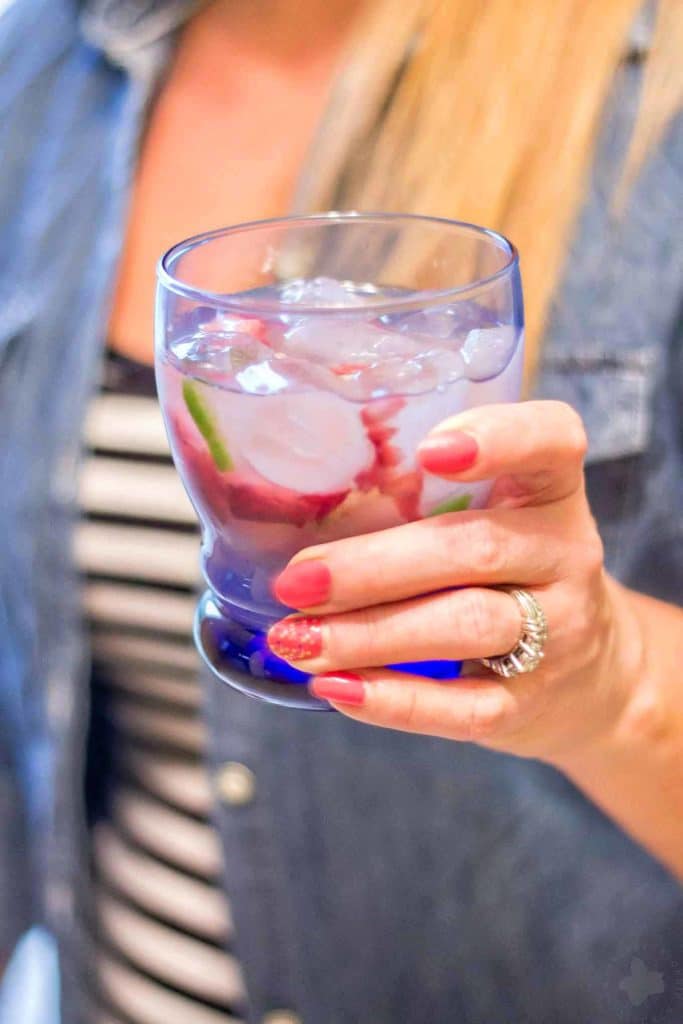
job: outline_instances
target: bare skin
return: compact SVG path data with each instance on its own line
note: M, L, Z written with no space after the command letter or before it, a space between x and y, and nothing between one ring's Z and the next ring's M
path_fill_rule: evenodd
M211 3L190 21L183 32L172 66L154 105L141 152L110 325L110 340L118 351L142 362L153 362L153 309L156 261L161 253L182 238L219 226L283 214L288 210L295 183L323 109L342 47L361 0L330 0L322 6L318 0L252 0L248 3L224 2Z

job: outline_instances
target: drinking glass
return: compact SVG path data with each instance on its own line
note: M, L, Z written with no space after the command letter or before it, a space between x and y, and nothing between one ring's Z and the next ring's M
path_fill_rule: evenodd
M390 214L330 213L244 224L202 234L174 245L159 261L156 315L156 367L159 396L174 460L201 523L201 564L207 588L198 604L194 639L203 658L220 679L249 695L296 708L330 710L307 689L308 676L272 654L265 641L268 627L291 611L273 596L272 582L296 553L311 545L397 526L427 516L450 515L457 530L457 514L486 505L489 483L454 484L423 471L416 461L416 446L444 418L478 405L519 399L523 354L523 306L517 251L503 236L481 227L437 218ZM456 678L458 662L422 662L409 668L428 677Z

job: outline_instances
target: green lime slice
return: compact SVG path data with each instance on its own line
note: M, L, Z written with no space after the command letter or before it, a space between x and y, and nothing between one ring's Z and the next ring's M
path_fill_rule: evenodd
M216 429L214 419L210 410L204 401L196 384L189 380L184 380L182 388L183 397L188 410L197 428L204 439L214 463L222 473L234 470L234 463L224 443Z
M471 504L472 498L472 494L466 493L455 497L446 499L429 512L427 516L434 516L452 512L467 510Z

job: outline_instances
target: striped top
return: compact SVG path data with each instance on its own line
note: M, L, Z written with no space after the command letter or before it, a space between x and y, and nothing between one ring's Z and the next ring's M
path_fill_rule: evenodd
M239 965L230 951L232 924L221 886L223 867L218 837L210 822L210 790L203 762L205 735L199 712L198 658L190 636L199 573L196 517L173 466L155 393L153 370L108 352L102 391L93 401L86 425L87 454L80 492L82 517L76 536L77 560L84 577L84 597L93 650L93 710L89 762L89 805L92 810L92 852L94 887L95 984L90 995L92 1024L226 1024L237 1019L244 1006L244 988Z

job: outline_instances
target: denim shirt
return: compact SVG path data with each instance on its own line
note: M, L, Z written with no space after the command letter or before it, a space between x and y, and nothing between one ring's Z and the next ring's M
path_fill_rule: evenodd
M359 726L340 715L310 716L246 700L207 677L203 680L212 778L227 761L247 764L257 780L253 800L239 807L221 801L216 787L215 817L229 870L229 891L254 1023L275 1009L289 1009L307 1024L574 1024L578 1021L677 1024L683 1019L683 895L670 876L549 767L459 744ZM0 817L0 950L24 936L0 999L1 1024L74 1024L87 1019L79 998L88 967L82 929L87 849L81 793L88 706L88 661L71 543L84 411L95 387L130 188L147 107L172 45L173 31L194 6L185 0L99 0L84 6L68 0L15 0L0 17ZM683 593L683 510L682 433L683 127L678 119L648 161L620 221L609 215L609 201L633 123L642 68L632 60L620 69L607 110L588 193L553 312L537 391L571 402L586 420L590 443L587 473L590 497L605 543L608 568L627 584L674 601Z

